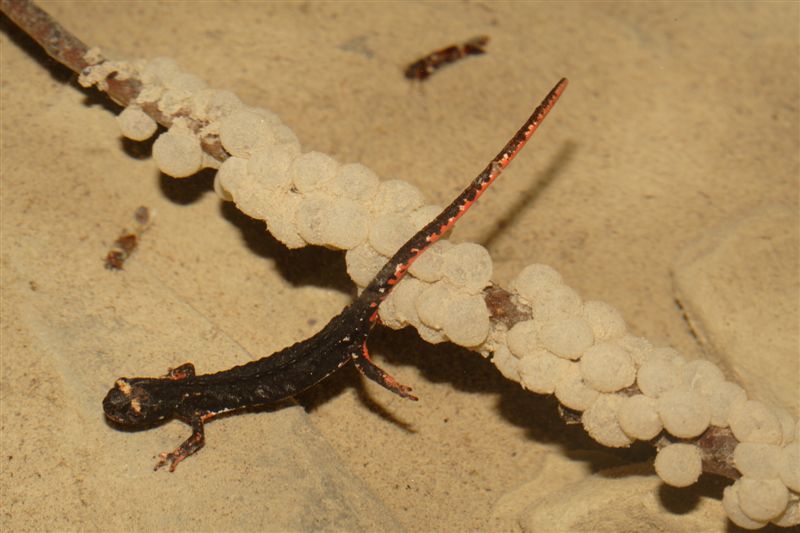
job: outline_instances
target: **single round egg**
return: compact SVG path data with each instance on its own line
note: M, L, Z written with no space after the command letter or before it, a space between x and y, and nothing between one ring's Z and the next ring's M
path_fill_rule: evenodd
M158 137L153 145L152 152L155 163L163 173L176 178L186 177L195 174L202 166L202 149L199 139L188 131L175 131L171 129Z
M506 346L498 345L492 355L492 361L503 376L512 381L520 382L521 378L519 372L519 360L511 354L510 350Z
M676 487L686 487L696 483L702 472L702 455L700 449L694 445L681 443L666 445L658 451L655 461L655 470L659 477L667 484Z
M769 521L781 515L785 510L789 500L789 494L787 489L779 479L760 480L744 476L738 481L739 485L738 493L740 506L743 512L750 518L757 521Z
M697 390L713 382L724 381L724 376L721 370L711 362L704 359L699 359L689 362L681 368L683 383Z
M338 172L339 164L336 160L326 154L320 152L312 151L299 156L294 159L289 169L292 181L297 190L305 194L315 191L334 178Z
M539 331L539 342L541 346L560 357L573 360L579 359L584 352L591 347L594 341L594 337L592 328L586 319L578 316L572 316L543 323Z
M566 407L578 411L583 411L589 408L600 395L598 391L586 385L582 378L578 363L570 362L567 367L563 370L555 386L554 393L559 402Z
M655 399L642 395L634 395L625 398L621 404L618 413L618 421L621 428L626 434L632 438L645 441L652 439L658 435L664 427L658 413Z
M570 362L542 349L537 349L533 353L522 358L518 366L521 382L525 388L533 392L541 394L552 394L559 379L568 366Z
M608 303L600 301L586 301L583 306L582 315L590 325L594 338L598 341L612 340L622 337L626 332L626 325L624 320L618 310Z
M422 292L428 285L412 276L406 276L394 289L391 294L394 298L398 317L404 322L410 324L415 324L420 322L416 305L417 300Z
M729 412L732 406L736 404L747 400L747 395L743 388L736 384L728 381L713 381L708 383L699 391L708 401L711 411L711 424L720 427L728 427L728 422Z
M479 294L483 288L489 285L493 267L491 258L488 251L483 246L472 243L462 243L450 247L444 254L442 266L442 277L453 285L470 294Z
M778 468L782 482L790 489L796 493L800 493L800 442L795 441L781 448L778 457Z
M366 242L347 251L345 256L347 273L356 284L361 287L366 287L386 262L386 258L381 255L376 251Z
M540 292L554 285L560 285L564 283L561 275L556 270L549 266L541 264L532 264L524 268L511 283L511 289L518 293L520 297L529 302L533 301Z
M372 202L377 192L380 181L379 177L370 168L358 163L348 163L340 166L336 175L333 179L325 183L325 187L335 195L339 196L360 202Z
M222 189L232 195L238 193L242 193L247 184L248 172L247 166L248 160L235 157L228 157L220 166L217 172L216 177Z
M705 399L698 393L683 385L677 388L667 391L660 395L657 401L657 409L665 429L671 434L680 438L690 438L698 436L706 430L710 423L710 409Z
M601 392L615 392L634 383L636 376L636 370L632 360L628 353L615 343L609 342L603 342L588 348L583 354L580 361L581 372L584 380L591 387Z
M369 230L369 243L374 249L386 257L390 257L416 233L415 229L407 216L399 213L388 213L377 216L371 220Z
M418 278L429 283L441 280L444 260L444 256L449 249L454 246L449 240L439 240L433 244L421 255L413 262L409 268L409 272Z
M289 170L292 163L300 156L299 149L290 145L266 145L258 148L254 151L248 161L248 172L253 178L254 185L258 186L271 191L288 191L291 186L291 176Z
M139 107L135 105L130 105L123 110L117 117L117 121L123 136L136 141L143 141L149 139L156 131L158 126L155 120L148 115Z
M758 521L751 518L744 513L740 505L739 497L740 479L724 489L722 503L727 515L732 522L744 529L752 530L759 529L765 526L768 521Z
M416 304L417 313L422 323L436 330L441 330L447 320L446 316L449 311L450 305L450 300L455 297L455 290L447 284L442 282L436 282L425 286L417 297Z
M400 180L386 180L379 183L371 208L376 215L392 213L398 213L407 214L412 212L424 204L424 196L418 188L407 182Z
M489 334L490 326L489 313L482 295L469 295L461 293L457 295L448 302L448 308L444 317L442 330L453 343L467 347L474 347L482 344Z
M239 109L220 120L220 140L226 151L237 157L248 158L259 148L271 144L276 144L275 128L282 123L276 115L266 110L254 108Z
M637 384L642 393L652 398L657 398L664 393L680 386L682 382L682 376L679 367L669 360L664 358L656 357L651 357L642 364L637 373Z
M623 400L622 396L614 394L600 394L596 400L583 412L582 421L584 428L594 440L608 447L626 447L630 445L632 440L621 428L618 423L618 412Z
M507 334L507 344L512 354L519 358L523 358L534 353L538 350L538 323L533 320L526 320L515 323Z
M288 249L296 249L306 246L306 241L298 234L294 221L295 215L300 203L300 199L299 195L288 193L280 195L280 198L272 198L271 206L273 212L267 217L267 229L274 237L285 245Z
M740 442L736 445L733 456L734 464L737 470L743 475L755 479L770 479L779 477L779 459L781 448L776 445L761 443Z
M735 437L741 442L757 442L771 444L780 444L782 440L782 429L779 420L772 410L761 402L751 400L734 404L729 411L728 422Z

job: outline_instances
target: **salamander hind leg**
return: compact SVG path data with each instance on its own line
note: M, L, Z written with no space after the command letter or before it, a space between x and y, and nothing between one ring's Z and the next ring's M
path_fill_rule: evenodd
M400 396L415 401L419 399L410 393L411 387L401 384L394 378L378 366L371 361L366 343L364 340L360 350L354 351L351 355L355 365L361 374L389 390Z

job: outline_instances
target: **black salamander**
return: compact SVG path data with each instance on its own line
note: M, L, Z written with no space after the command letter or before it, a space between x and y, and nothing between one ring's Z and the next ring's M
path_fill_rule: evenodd
M271 404L293 396L315 385L351 361L363 375L402 397L415 400L410 387L401 384L371 361L367 346L367 337L378 319L379 306L405 274L412 263L433 243L450 229L497 177L523 147L555 104L567 85L567 79L562 79L549 93L525 123L500 152L458 197L435 218L404 244L384 266L356 300L335 317L317 334L267 357L212 374L197 375L191 362L170 370L166 376L158 378L119 378L103 400L103 407L107 418L120 426L146 428L164 420L177 418L192 426L192 435L172 452L162 454L154 469L168 465L172 472L180 462L204 446L204 423L222 413Z

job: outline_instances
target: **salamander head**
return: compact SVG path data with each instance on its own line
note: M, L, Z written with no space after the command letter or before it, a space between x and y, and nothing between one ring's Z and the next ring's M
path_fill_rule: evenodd
M112 389L107 394L103 402L104 411L107 417L115 423L127 426L139 426L154 423L171 417L174 412L174 407L160 395L154 394L153 388L160 380L137 378L131 379L119 378Z

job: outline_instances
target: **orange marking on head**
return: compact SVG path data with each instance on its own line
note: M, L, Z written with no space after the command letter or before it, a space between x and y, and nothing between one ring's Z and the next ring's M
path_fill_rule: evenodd
M128 381L122 378L120 378L115 382L115 386L126 396L131 396L132 389Z

